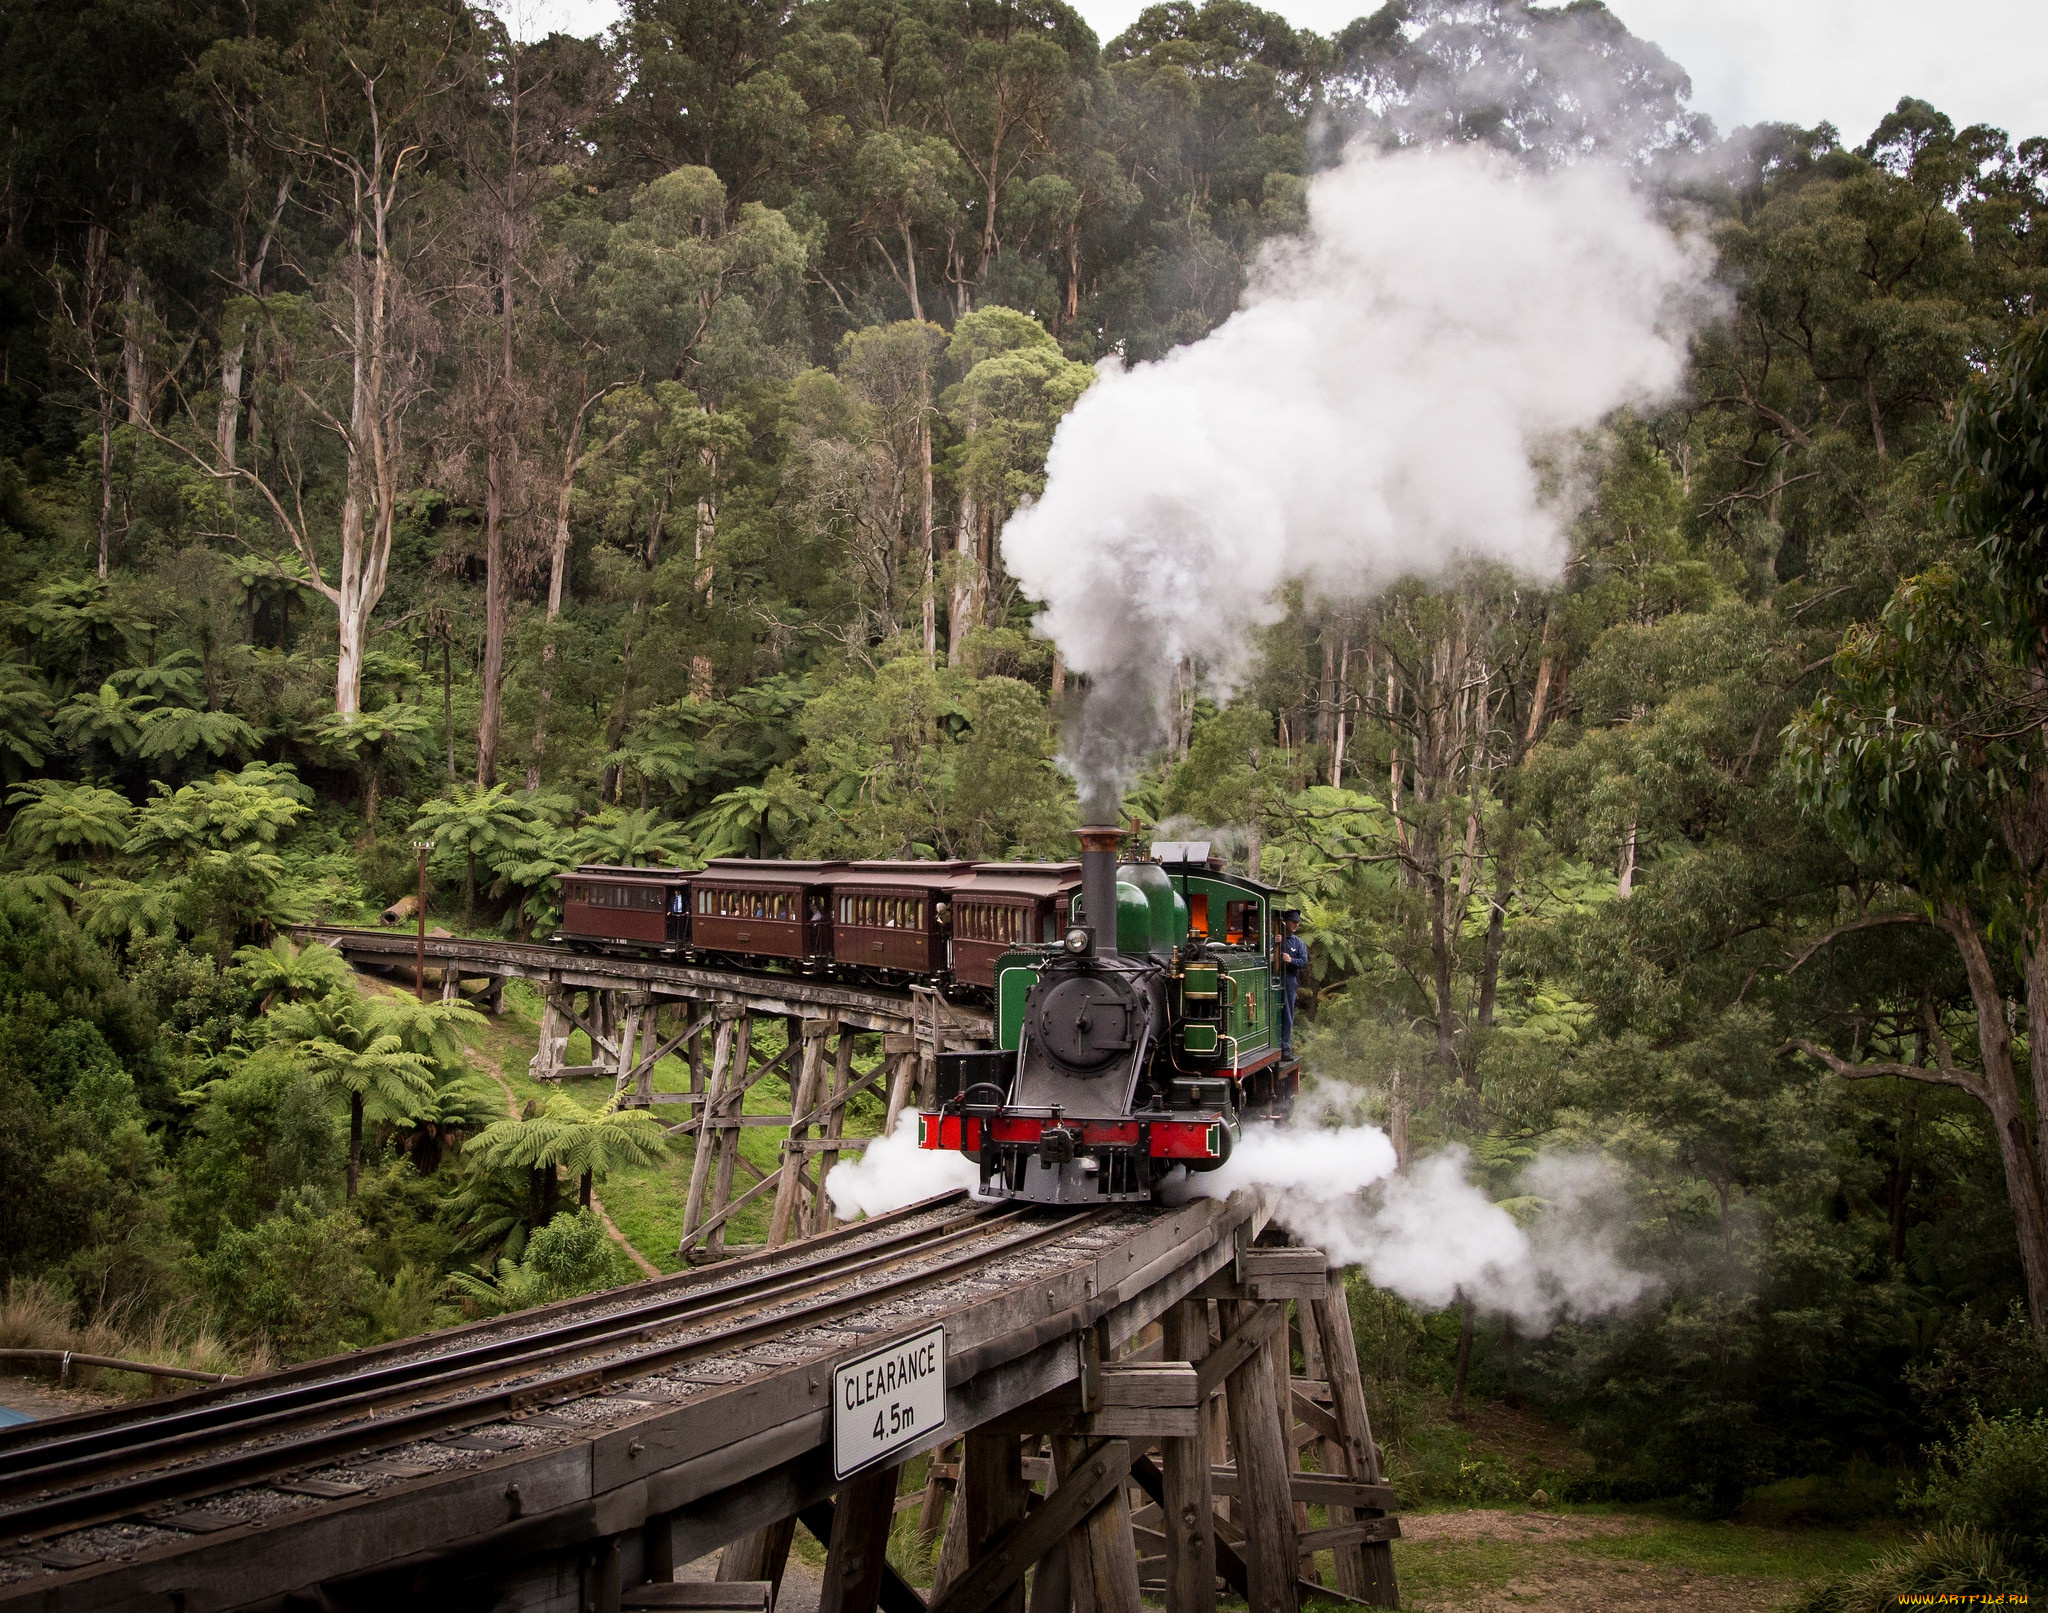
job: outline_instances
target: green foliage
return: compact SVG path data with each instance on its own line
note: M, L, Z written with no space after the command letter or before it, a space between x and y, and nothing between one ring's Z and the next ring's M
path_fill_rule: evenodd
M367 1236L348 1212L322 1212L315 1198L300 1196L283 1212L246 1229L229 1229L202 1263L203 1284L223 1328L264 1341L282 1360L295 1361L333 1354L360 1341L365 1327L364 1309L374 1291L374 1278L363 1261Z
M200 1250L209 1251L226 1231L250 1229L306 1191L318 1192L339 1186L347 1141L321 1088L288 1046L263 1047L187 1096L194 1109L189 1134L175 1161L180 1227Z
M587 1209L594 1181L623 1166L653 1164L667 1155L669 1140L666 1128L646 1109L620 1109L616 1097L594 1113L585 1111L564 1093L551 1093L543 1107L517 1120L501 1120L480 1130L466 1148L469 1156L489 1169L518 1169L551 1175L559 1169L580 1180L581 1200Z
M1943 1525L1887 1552L1865 1570L1823 1581L1788 1604L1788 1613L1892 1613L1909 1599L1967 1605L1972 1601L2028 1594L2028 1578L2005 1558L1996 1541L1972 1527Z
M527 1239L524 1259L502 1258L490 1278L459 1271L450 1276L450 1289L459 1300L482 1316L499 1315L611 1287L633 1280L637 1275L629 1260L609 1241L598 1219L588 1208L556 1215Z
M1974 1529L1990 1539L2019 1570L2034 1576L2048 1574L2048 1413L2037 1412L2029 1417L2016 1412L1994 1419L1976 1418L1953 1440L1934 1449L1927 1484L1912 1498L1915 1506L1938 1515L1949 1527Z

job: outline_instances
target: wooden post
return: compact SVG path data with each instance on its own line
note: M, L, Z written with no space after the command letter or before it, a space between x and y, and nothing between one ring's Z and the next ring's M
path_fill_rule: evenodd
M913 1036L887 1035L884 1039L884 1056L892 1060L888 1084L888 1103L883 1135L892 1135L899 1117L910 1101L913 1083L918 1069L917 1039Z
M933 1580L929 1601L935 1605L948 1588L965 1573L969 1559L967 1500L967 1467L963 1450L954 1482L943 1535L935 1560Z
M1228 1465L1232 1461L1229 1443L1229 1421L1225 1396L1220 1392L1204 1402L1202 1414L1212 1468ZM1222 1330L1216 1315L1218 1307L1215 1301L1198 1301L1208 1319L1207 1324L1212 1347L1222 1338ZM1228 1497L1217 1497L1214 1503L1215 1515L1227 1521L1239 1516Z
M662 1513L649 1518L643 1526L642 1580L653 1583L672 1583L677 1565L674 1558L674 1527L676 1513Z
M1350 1476L1376 1485L1383 1482L1378 1450L1371 1435L1348 1304L1341 1273L1333 1271L1327 1297L1312 1302L1312 1318L1319 1333L1344 1462ZM1393 1607L1400 1605L1391 1542L1369 1542L1360 1547L1361 1584L1355 1592L1340 1579L1340 1588L1376 1606ZM1345 1554L1338 1553L1340 1576L1344 1570ZM1333 1508L1332 1523L1339 1521Z
M701 1029L689 1037L687 1048L690 1093L700 1098L705 1094L707 1073L704 1052L704 1039ZM695 999L685 999L685 1011L696 1015L698 1006ZM695 1109L701 1116L703 1108L701 1102Z
M787 1136L790 1144L800 1144L809 1138L811 1127L805 1117L823 1100L826 1071L824 1053L825 1039L833 1024L827 1019L811 1019L800 1022L801 1048L799 1070L791 1082L791 1125ZM788 1240L793 1222L800 1237L804 1229L797 1217L804 1181L805 1156L799 1147L785 1148L767 1240L771 1248ZM797 1022L792 1021L792 1034L799 1034Z
M619 1613L622 1593L622 1558L619 1537L611 1536L598 1542L591 1564L590 1601L596 1613Z
M715 1578L720 1583L770 1582L779 1598L797 1519L792 1516L738 1538L723 1548Z
M718 1112L717 1154L711 1203L706 1218L718 1216L730 1203L733 1177L743 1131L737 1117L743 1112L747 1088L750 1084L749 1055L753 1017L743 1012L736 1026L733 1055ZM727 1227L722 1220L713 1230L709 1239L709 1252L716 1254L723 1251ZM707 1115L713 1107L707 1102Z
M721 1004L715 1007L714 1054L703 1103L698 1106L690 1182L687 1191L681 1249L686 1255L695 1240L695 1231L706 1217L704 1198L709 1181L715 1142L714 1122L731 1069L736 1024L745 1012L738 1004Z
M1043 1553L1033 1567L1026 1613L1071 1613L1073 1602L1070 1554L1066 1538L1062 1538ZM1044 1493L1048 1499L1055 1494L1057 1486L1056 1464L1049 1464Z
M1068 1535L1069 1584L1075 1613L1143 1613L1127 1487L1121 1483L1098 1505L1083 1524ZM1055 1468L1060 1485L1069 1484L1098 1447L1081 1438L1059 1435L1053 1437Z
M1274 1381L1276 1405L1279 1414L1285 1467L1290 1474L1302 1471L1300 1449L1296 1439L1291 1364L1290 1328L1283 1324L1268 1340L1265 1347ZM1309 1526L1307 1503L1297 1500L1293 1504L1294 1523L1297 1539ZM1303 1581L1318 1582L1318 1572L1312 1554L1300 1559L1297 1577Z
M1296 1613L1298 1606L1296 1562L1298 1554L1282 1422L1269 1350L1260 1347L1226 1379L1231 1440L1236 1460L1239 1493L1236 1511L1243 1525L1250 1613ZM1231 1331L1251 1320L1259 1307L1255 1302L1222 1301L1224 1327ZM1284 1338L1284 1326L1275 1330Z
M1323 1330L1313 1303L1296 1302L1306 1377L1328 1384L1330 1377L1329 1359L1323 1344ZM1332 1547L1337 1588L1347 1596L1362 1599L1367 1581L1362 1545L1354 1543ZM1353 1466L1349 1452L1341 1440L1326 1436L1316 1441L1323 1473L1364 1479L1364 1468ZM1326 1506L1330 1525L1335 1526L1356 1521L1361 1515L1357 1508L1333 1502ZM1332 1286L1341 1285L1341 1273L1331 1273ZM1298 1385L1294 1393L1303 1394Z
M947 1494L957 1487L958 1461L958 1443L939 1447L930 1453L927 1470L927 1478L919 1511L918 1529L921 1536L928 1538L937 1534L942 1523L942 1512ZM953 1453L949 1472L949 1452Z
M873 1613L880 1593L900 1467L884 1467L856 1477L838 1492L818 1613Z
M989 1542L1026 1517L1030 1495L1022 1477L1020 1440L1017 1434L993 1434L970 1431L965 1437L962 1464L962 1497L966 1518L966 1540L969 1568L978 1565L988 1554ZM1021 1580L988 1604L988 1613L1025 1613L1024 1587Z
M627 998L616 1044L614 1076L614 1095L625 1092L632 1080L634 1068L634 1051L639 1042L644 1008L644 999L636 995Z
M831 1080L831 1100L824 1117L823 1138L829 1142L843 1136L845 1095L852 1081L855 1036L851 1029L841 1023L836 1040ZM824 1186L826 1178L838 1160L838 1152L828 1149L818 1156L817 1172L812 1191L811 1230L814 1235L830 1231L832 1217L831 1205Z
M529 1066L529 1078L542 1082L560 1079L560 1070L566 1062L566 1049L569 1033L569 1022L563 1010L563 1002L566 992L558 983L551 981L543 988L543 1013L539 1032L538 1049Z
M1166 1537L1167 1572L1166 1605L1170 1613L1213 1613L1215 1598L1214 1514L1208 1441L1201 1435L1165 1438L1161 1440L1164 1492L1161 1527ZM1165 1352L1168 1359L1198 1363L1208 1355L1210 1342L1207 1302L1184 1300L1174 1305L1165 1316Z

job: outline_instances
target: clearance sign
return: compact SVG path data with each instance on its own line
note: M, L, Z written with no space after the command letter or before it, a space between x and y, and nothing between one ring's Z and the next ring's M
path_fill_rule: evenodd
M946 1352L944 1326L936 1327L836 1366L833 1378L833 1439L835 1478L843 1479L944 1426L946 1415L945 1370Z

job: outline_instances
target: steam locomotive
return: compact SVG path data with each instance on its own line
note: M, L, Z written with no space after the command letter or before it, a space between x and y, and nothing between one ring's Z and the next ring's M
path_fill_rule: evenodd
M919 982L992 1003L996 1047L938 1057L936 1106L919 1112L919 1146L960 1152L978 1164L982 1196L1064 1205L1147 1200L1227 1161L1247 1120L1286 1118L1299 1088L1299 1063L1281 1052L1273 886L1225 870L1204 842L1154 843L1150 858L1121 858L1123 830L1084 827L1080 862L1013 864L917 861L831 863L717 858L697 873L587 865L562 875L562 944L584 950L649 954L890 984Z
M997 1049L940 1056L938 1107L919 1112L920 1147L959 1151L979 1166L981 1196L1055 1204L1143 1201L1185 1184L1188 1173L1215 1170L1229 1158L1246 1119L1285 1119L1299 1089L1299 1064L1279 1050L1277 972L1271 951L1273 887L1222 871L1209 857L1207 843L1154 843L1151 860L1119 861L1122 831L1094 826L1082 829L1082 890L1058 939L1017 946L995 965Z

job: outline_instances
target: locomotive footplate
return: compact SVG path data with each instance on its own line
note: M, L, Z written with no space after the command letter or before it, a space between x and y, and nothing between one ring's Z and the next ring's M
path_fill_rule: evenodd
M1031 1114L1008 1110L972 1114L952 1109L919 1112L919 1146L928 1149L956 1151L979 1164L981 1196L1054 1204L1089 1204L1149 1200L1169 1179L1219 1167L1231 1154L1238 1128L1234 1118L1222 1111L1145 1113L1114 1119L1079 1119L1053 1113Z

